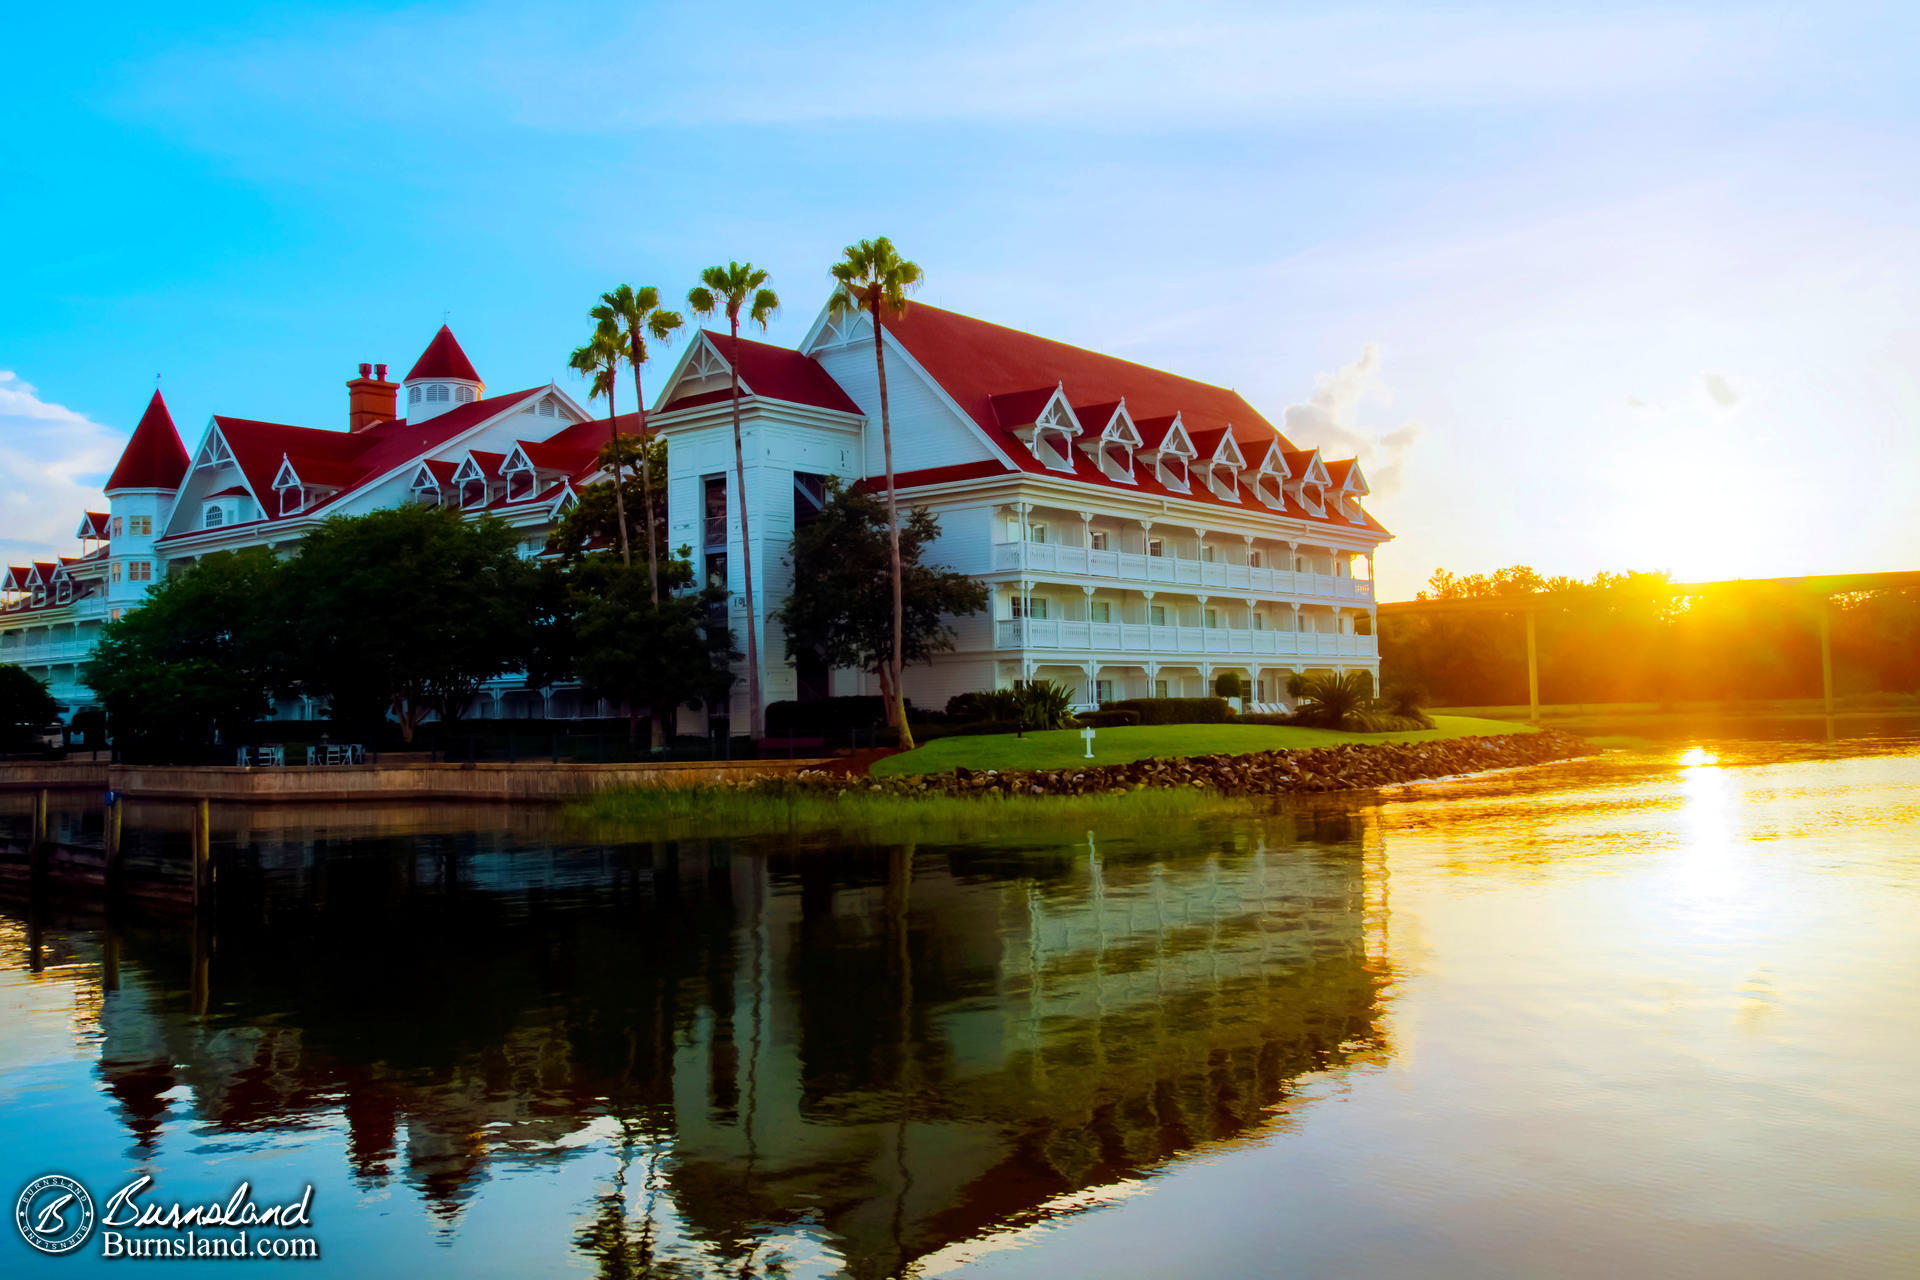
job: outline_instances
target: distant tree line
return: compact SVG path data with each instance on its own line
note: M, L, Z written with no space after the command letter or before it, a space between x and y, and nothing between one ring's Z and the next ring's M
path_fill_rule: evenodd
M1520 564L1484 576L1437 571L1417 599L1488 599L1554 592L1565 595L1536 616L1536 634L1541 700L1550 704L1813 697L1821 693L1817 603L1798 591L1761 582L1722 587L1698 596L1675 597L1658 590L1670 580L1666 573L1603 572L1588 580L1545 577ZM1380 638L1383 684L1423 689L1433 705L1508 705L1527 701L1524 621L1519 615L1475 614L1381 617ZM1836 692L1920 692L1920 593L1909 590L1860 593L1836 598L1829 604Z

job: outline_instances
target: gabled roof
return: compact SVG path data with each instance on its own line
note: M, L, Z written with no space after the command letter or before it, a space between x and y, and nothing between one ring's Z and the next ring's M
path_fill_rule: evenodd
M437 379L460 380L481 383L481 379L449 328L443 324L402 382Z
M276 504L263 503L265 520L306 517L347 496L354 490L431 451L546 389L542 386L462 404L425 422L410 424L402 418L380 422L356 432L317 429L216 415L212 420L255 496L273 492L274 480L283 463L289 464L304 482L339 489L328 501L282 517Z
M106 539L109 535L109 518L108 513L85 511L75 536L80 539L93 540Z
M156 390L104 488L106 492L144 489L170 491L177 489L188 468L188 456L160 392Z
M1094 427L1107 407L1122 402L1142 440L1141 450L1211 458L1224 453L1220 440L1229 434L1243 459L1263 459L1276 443L1291 464L1296 446L1235 391L916 302L903 316L888 321L887 331L1012 464L1024 472L1063 476L1067 473L1036 458L1012 428L1030 424L1056 386L1065 393L1083 430ZM1090 451L1075 450L1073 480L1192 502L1241 506L1201 485L1190 491L1162 486L1149 468L1136 468L1133 484L1106 474ZM1347 519L1310 511L1289 496L1277 513L1302 521L1351 527ZM932 468L900 483L933 484L960 478L953 468ZM1387 531L1369 516L1357 526L1383 535ZM1205 450L1193 450L1193 442L1205 438ZM965 471L982 470L982 464L965 464Z
M812 357L791 349L743 338L738 341L738 374L744 392L758 397L779 400L858 415L861 409ZM670 411L713 403L723 403L731 397L729 388L677 397L657 411ZM730 335L703 329L699 335L724 362L732 364L736 346Z

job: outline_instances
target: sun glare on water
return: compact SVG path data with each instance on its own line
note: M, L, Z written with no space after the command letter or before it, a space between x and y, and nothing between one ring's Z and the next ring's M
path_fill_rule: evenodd
M1717 755L1699 746L1688 748L1679 758L1678 763L1688 768L1714 765L1718 763Z

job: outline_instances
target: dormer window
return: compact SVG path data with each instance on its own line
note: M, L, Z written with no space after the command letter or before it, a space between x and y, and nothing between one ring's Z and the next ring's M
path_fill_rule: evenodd
M1186 459L1175 455L1163 454L1158 460L1157 477L1164 486L1186 492L1190 487L1190 476Z
M67 580L61 580L57 588L57 602L61 604L69 603L73 595L73 588L71 582Z
M475 398L474 390L468 386L462 385L454 388L454 399L456 403L471 403Z
M305 506L305 489L298 485L283 487L280 492L280 514L284 516L298 513Z
M1024 440L1032 453L1048 469L1071 473L1074 469L1072 453L1074 442L1080 431L1080 424L1060 389L1056 387L1032 423L1014 428L1015 434Z
M462 482L460 490L462 509L485 506L489 500L489 487L483 478L476 477Z
M408 403L412 405L420 403L422 399L422 388L416 385L409 388L408 393Z
M443 383L433 383L426 387L426 400L430 403L439 403L448 402L450 398L450 389L448 385Z

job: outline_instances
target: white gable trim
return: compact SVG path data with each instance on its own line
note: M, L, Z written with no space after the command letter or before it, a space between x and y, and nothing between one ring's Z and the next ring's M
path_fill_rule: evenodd
M949 411L958 422L997 459L1012 471L1024 470L999 442L953 399L948 390L920 364L890 330L882 327L882 341L886 350L890 378L896 360L903 364ZM797 349L810 357L817 350L851 344L852 338L845 342L823 342L819 340L826 323L829 306L824 306ZM871 342L870 318L866 318L866 329L859 330L860 319L853 321L857 333L864 332L866 341Z

